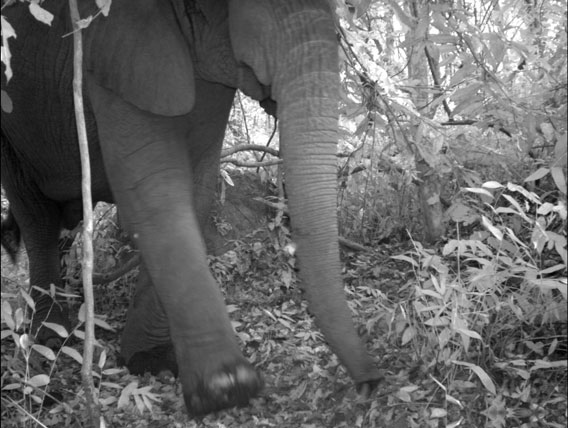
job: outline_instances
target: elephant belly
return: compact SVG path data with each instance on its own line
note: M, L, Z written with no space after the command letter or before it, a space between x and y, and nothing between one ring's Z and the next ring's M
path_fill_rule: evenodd
M73 102L61 99L61 104L51 105L48 112L39 110L36 105L19 96L18 92L12 90L10 95L20 108L2 117L2 129L4 150L9 150L20 172L21 177L20 185L26 188L36 188L49 200L59 203L65 216L76 208L69 208L81 202L81 163L78 142L76 136L74 115L63 115L64 110ZM91 112L87 108L86 115L88 134L93 202L101 201L112 202L112 196L108 182L97 137L95 121Z
M80 170L78 175L68 175L57 177L51 177L42 188L43 193L50 199L59 203L61 210L61 214L62 226L66 229L70 230L74 229L83 217L81 182ZM114 202L102 165L95 171L92 167L91 182L91 191L93 204L100 202ZM91 163L96 163L96 159L91 159Z

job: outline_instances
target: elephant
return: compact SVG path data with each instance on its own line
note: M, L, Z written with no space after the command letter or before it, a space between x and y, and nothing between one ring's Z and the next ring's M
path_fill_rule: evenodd
M201 227L206 223L219 170L219 158L226 125L236 88L276 113L280 128L280 137L289 208L301 284L317 326L361 392L371 392L381 379L380 372L357 333L343 291L338 243L336 173L339 86L338 49L332 6L325 0L113 0L108 17L97 16L83 32L84 103L91 164L93 202L106 201L118 204L122 222L141 252L141 272L121 340L121 355L132 372L170 368L179 376L188 413L198 415L246 404L262 390L263 378L241 353L219 288L209 270ZM13 111L1 113L2 180L15 222L10 227L19 229L29 257L30 283L42 289L61 284L57 241L62 228L71 229L81 221L81 174L72 93L72 37L63 37L72 31L66 1L45 0L41 6L54 15L50 26L33 19L23 2L2 9L18 36L10 41L12 77L9 81L2 74L2 88L12 100ZM45 294L32 290L36 308L32 330L40 342L53 344L55 333L41 325L42 320L69 326L66 311ZM97 12L94 1L78 0L82 18Z

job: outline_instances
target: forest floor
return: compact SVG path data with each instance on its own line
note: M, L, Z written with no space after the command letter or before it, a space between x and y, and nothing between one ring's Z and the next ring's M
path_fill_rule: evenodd
M96 287L96 313L106 315L105 320L115 331L97 330L97 338L107 352L106 362L99 393L107 427L277 427L282 428L351 427L525 427L566 426L566 370L535 373L522 383L516 377L486 369L498 385L498 395L490 394L470 369L450 370L452 365L435 357L435 351L421 347L411 340L402 345L402 336L408 316L404 308L413 291L414 274L408 264L389 257L406 251L403 247L383 246L370 253L348 253L344 258L348 299L369 349L386 378L368 400L358 396L352 382L315 327L305 301L280 263L263 259L255 265L235 259L235 253L212 260L212 270L220 279L232 321L245 354L264 376L265 389L248 407L227 410L198 419L187 417L179 383L172 378L138 377L130 375L117 364L119 339L134 282L134 273L110 284ZM83 426L86 413L80 378L80 364L61 353L54 363L33 358L27 365L10 337L2 338L2 427L36 427L17 410L16 402L30 411L46 426ZM22 391L5 387L16 382L17 373L25 373L30 377L38 373L50 374L50 391L62 402L41 408L22 397ZM15 284L26 283L25 261L14 267L2 256L2 282L3 300L16 292ZM76 341L72 346L81 352L81 344Z

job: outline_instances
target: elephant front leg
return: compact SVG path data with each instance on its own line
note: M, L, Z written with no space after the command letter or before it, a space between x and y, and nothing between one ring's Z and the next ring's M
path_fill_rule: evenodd
M189 159L186 146L188 131L186 117L167 118L146 113L118 99L114 94L90 82L89 91L97 121L98 133L109 181L127 228L134 236L155 291L165 313L183 388L186 405L192 413L199 414L247 403L249 399L257 394L262 384L260 377L243 356L239 348L219 289L208 268L205 249L193 203L192 184Z
M215 199L220 166L220 157L225 131L234 97L235 90L222 85L197 79L195 88L197 102L189 117L191 130L188 140L188 148L193 174L193 190L194 204L197 216L209 254L215 254L216 249L215 244L216 229L211 219L211 212Z
M173 346L171 341L167 316L153 286L152 282L143 261L140 266L135 294L129 308L125 327L122 334L121 345L121 356L129 370L132 374L143 375L146 371L156 375L168 370L176 377L178 372Z
M30 294L35 303L35 311L32 318L31 331L36 337L39 343L54 349L59 348L64 340L53 330L42 325L43 321L61 325L71 332L71 326L66 305L53 299L47 293L51 285L61 286L61 280L58 241L61 220L60 211L58 205L47 198L27 175L23 167L7 142L2 141L2 153L1 160L2 182L10 202L10 209L17 222L10 227L20 230L26 249L29 261L30 285L44 290L44 292L39 291L35 287L31 289Z

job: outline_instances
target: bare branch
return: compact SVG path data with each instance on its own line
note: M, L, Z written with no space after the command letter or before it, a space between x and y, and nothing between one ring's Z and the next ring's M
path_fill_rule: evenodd
M338 240L339 244L349 249L357 251L370 251L372 250L368 247L364 246L353 241L347 239L340 236Z
M279 155L279 151L275 149L266 146L251 144L244 144L246 145L241 145L230 148L222 151L221 158L226 157L238 152L247 151L258 151L267 153L273 156L278 157Z
M100 413L98 400L94 392L94 384L92 370L95 338L94 325L94 301L92 277L94 255L93 246L93 213L91 189L91 172L83 100L83 76L82 72L83 64L82 32L79 26L80 16L76 0L69 0L71 21L73 29L73 84L72 82L75 115L81 160L83 220L83 249L82 274L85 304L85 335L81 375L89 418L88 422L91 427L99 426L100 418Z
M457 121L455 120L451 120L449 121L440 123L440 125L445 126L462 126L473 125L479 122L480 121L474 120L461 120ZM508 130L503 127L497 127L498 131L502 132L510 138L512 138L512 134ZM490 122L487 126L491 128L495 128L495 125L491 123Z
M236 166L241 167L253 168L269 166L276 165L283 163L283 160L279 159L272 160L259 162L244 162L240 160L233 158L222 159L220 163L231 163Z

